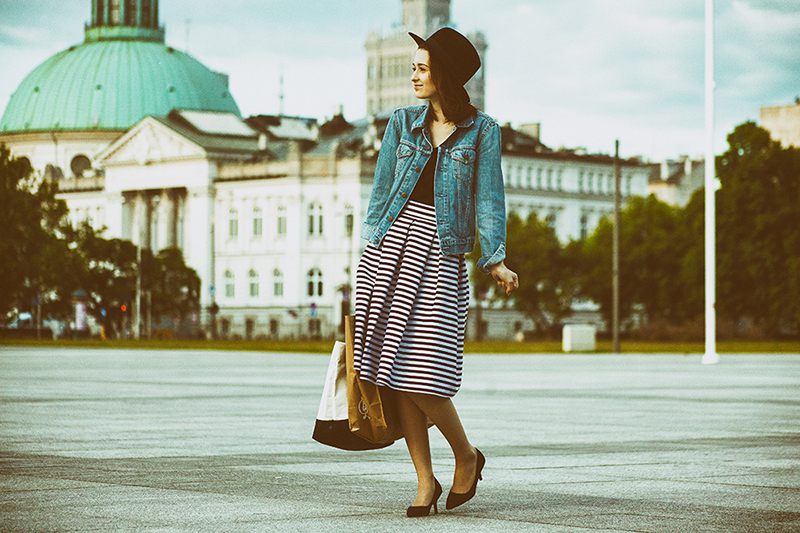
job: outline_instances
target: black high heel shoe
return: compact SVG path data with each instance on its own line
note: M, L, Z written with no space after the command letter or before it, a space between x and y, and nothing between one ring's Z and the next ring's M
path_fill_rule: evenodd
M446 509L449 510L459 506L465 503L474 497L478 481L482 479L482 470L485 464L485 458L481 452L476 447L477 455L476 475L474 481L474 482L471 488L467 493L461 494L450 491L446 501Z
M426 506L410 506L407 510L407 517L417 517L428 516L432 505L434 509L434 514L438 514L438 505L437 501L442 494L443 490L439 482L434 477L435 485L435 491L431 503Z

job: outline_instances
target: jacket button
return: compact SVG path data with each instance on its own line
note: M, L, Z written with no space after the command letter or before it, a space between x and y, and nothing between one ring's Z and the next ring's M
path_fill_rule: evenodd
M420 172L421 169L418 165L416 168L415 166L415 171L418 172Z
M388 220L391 221L393 220L393 217L392 216L388 216Z
M406 198L407 196L407 194L405 193L403 193L401 194L402 198Z

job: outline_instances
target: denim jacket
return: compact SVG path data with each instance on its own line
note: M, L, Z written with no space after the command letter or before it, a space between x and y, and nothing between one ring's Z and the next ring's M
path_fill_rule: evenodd
M505 259L506 222L504 188L501 165L501 143L500 128L492 118L481 112L457 125L455 131L437 148L432 147L429 130L426 125L427 105L396 109L389 121L382 141L366 218L360 236L379 248L389 228L405 206L425 165L431 157L433 148L439 150L438 161L434 176L434 199L438 231L442 252L448 255L457 255L471 252L475 246L476 225L482 253L477 265L480 272L489 273L489 267Z

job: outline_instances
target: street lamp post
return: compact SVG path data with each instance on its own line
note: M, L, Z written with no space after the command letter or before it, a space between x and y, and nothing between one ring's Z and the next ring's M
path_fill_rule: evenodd
M714 8L714 0L706 0L705 5L705 121L706 135L705 174L705 352L702 358L702 364L714 364L719 362L719 356L716 351L715 267L715 193L717 188L713 137L714 131L714 30L713 22Z

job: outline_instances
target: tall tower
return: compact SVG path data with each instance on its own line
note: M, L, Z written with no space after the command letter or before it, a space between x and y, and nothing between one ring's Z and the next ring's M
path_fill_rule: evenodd
M440 27L452 25L450 19L450 0L401 0L402 20L401 25L385 36L374 32L368 35L365 47L367 52L367 114L386 113L394 108L422 103L414 95L410 81L413 58L417 46L407 33L412 32L426 38ZM482 33L476 32L467 35L478 51L483 65L466 86L473 105L481 109L485 107L485 81L484 77L486 41Z
M449 25L450 21L450 0L401 0L402 4L402 26L407 30L426 37L440 27Z

